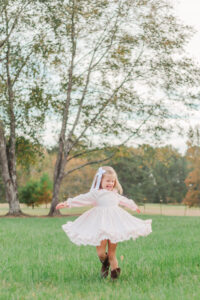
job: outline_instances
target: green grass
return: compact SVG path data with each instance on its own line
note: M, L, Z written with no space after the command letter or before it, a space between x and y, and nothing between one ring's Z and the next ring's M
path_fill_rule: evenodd
M8 300L39 299L43 300L57 299L61 300L70 299L104 300L142 299L146 300L153 299L157 300L164 299L176 300L193 299L200 299L200 236L199 232L200 226L200 217L179 217L153 216L153 233L145 238L140 238L135 241L128 241L118 244L117 254L122 273L119 279L114 283L108 278L104 280L99 277L100 264L97 258L95 246L83 246L79 247L71 243L61 228L62 223L75 218L0 218L0 224L0 300ZM121 255L125 256L123 262L119 259ZM150 217L139 216L146 219Z

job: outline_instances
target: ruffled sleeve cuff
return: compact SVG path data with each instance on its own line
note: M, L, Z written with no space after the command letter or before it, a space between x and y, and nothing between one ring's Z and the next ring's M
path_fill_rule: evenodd
M119 195L120 200L119 203L119 204L132 210L135 211L139 208L138 207L134 201L127 198L123 196Z

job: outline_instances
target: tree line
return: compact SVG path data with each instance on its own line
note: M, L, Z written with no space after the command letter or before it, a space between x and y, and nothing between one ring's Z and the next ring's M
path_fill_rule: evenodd
M106 163L113 166L117 173L124 190L124 194L138 203L143 204L147 203L184 204L191 206L196 206L200 205L200 166L199 155L200 147L194 146L188 144L188 148L185 155L181 155L176 149L171 146L159 147L153 147L147 144L141 145L137 148L121 146L117 151L114 157ZM18 189L20 202L28 205L34 207L38 205L51 203L53 187L53 166L56 160L56 156L55 151L48 151L43 148L43 157L39 156L24 168L24 165L19 163L17 172L20 178ZM59 195L59 201L63 201L80 193L85 193L89 189L96 170L96 166L89 165L73 173L63 182ZM74 165L87 163L88 159L82 159L78 158ZM5 193L1 192L0 202L5 202ZM4 191L2 180L0 184L1 191Z
M56 153L52 182L53 183L50 217L60 212L55 210L63 184L74 172L90 165L103 163L114 157L116 149L111 142L115 139L119 141L118 147L125 145L135 137L142 137L147 134L159 138L175 129L168 121L171 117L174 121L188 109L195 108L199 100L199 90L200 70L191 58L184 52L185 46L193 30L179 21L170 3L163 0L146 1L142 0L101 0L70 0L66 1L60 0L0 0L0 157L2 178L6 199L9 204L9 215L21 215L18 185L19 180L17 168L21 153L17 150L18 146L23 154L31 144L30 153L39 146L45 124L54 122L57 142ZM174 103L184 108L174 113ZM157 190L156 197L169 197ZM159 178L154 177L153 182Z

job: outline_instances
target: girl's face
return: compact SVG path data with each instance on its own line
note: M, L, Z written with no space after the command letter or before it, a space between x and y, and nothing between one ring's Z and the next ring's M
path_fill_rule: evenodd
M116 181L114 176L112 175L104 175L101 182L101 188L104 189L112 191L115 185L115 183Z

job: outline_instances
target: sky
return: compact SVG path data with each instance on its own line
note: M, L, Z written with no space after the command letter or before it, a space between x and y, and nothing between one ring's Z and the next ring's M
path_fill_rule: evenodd
M183 24L190 25L195 29L196 33L192 36L190 41L186 49L189 55L200 64L200 5L200 0L172 0L173 5L174 3L175 14L181 19ZM180 153L184 154L186 150L187 146L186 145L187 137L181 137L176 134L172 134L171 138L167 139L167 144L171 144L174 147L178 149ZM59 128L56 126L57 122L53 122L49 122L45 132L44 143L49 146L55 144L55 138L57 135L55 132L55 128ZM193 127L199 123L200 111L195 111L192 116L187 122L181 122L185 132L186 132L191 125ZM140 144L146 141L139 140L136 143Z
M174 7L175 13L181 20L183 24L191 26L194 28L195 32L187 46L186 50L191 58L192 57L200 66L200 0L172 0ZM168 140L167 138L167 142L159 143L157 145L161 145L170 144L174 147L177 148L180 153L184 154L187 148L187 136L180 136L174 132ZM180 124L185 132L186 133L189 127L194 127L200 124L200 111L197 111L192 114L191 118L186 121L180 121ZM140 144L143 141L139 141Z
M198 0L173 0L175 4L175 6L174 4L176 14L180 17L185 24L190 25L195 28L196 32L194 36L191 40L187 48L188 52L200 63L200 12L200 1Z
M196 32L195 32L194 36L192 36L190 41L186 49L190 56L196 61L200 64L200 8L200 0L173 0L176 15L182 20L183 24L189 25L193 27L194 28ZM177 136L175 133L168 142L172 144L175 147L182 153L184 153L186 149L187 148L186 143L187 138ZM184 124L185 131L188 129L186 128L190 126L194 127L196 125L200 124L199 120L200 118L200 112L198 111L193 114L193 115L190 120L188 120L187 124Z

